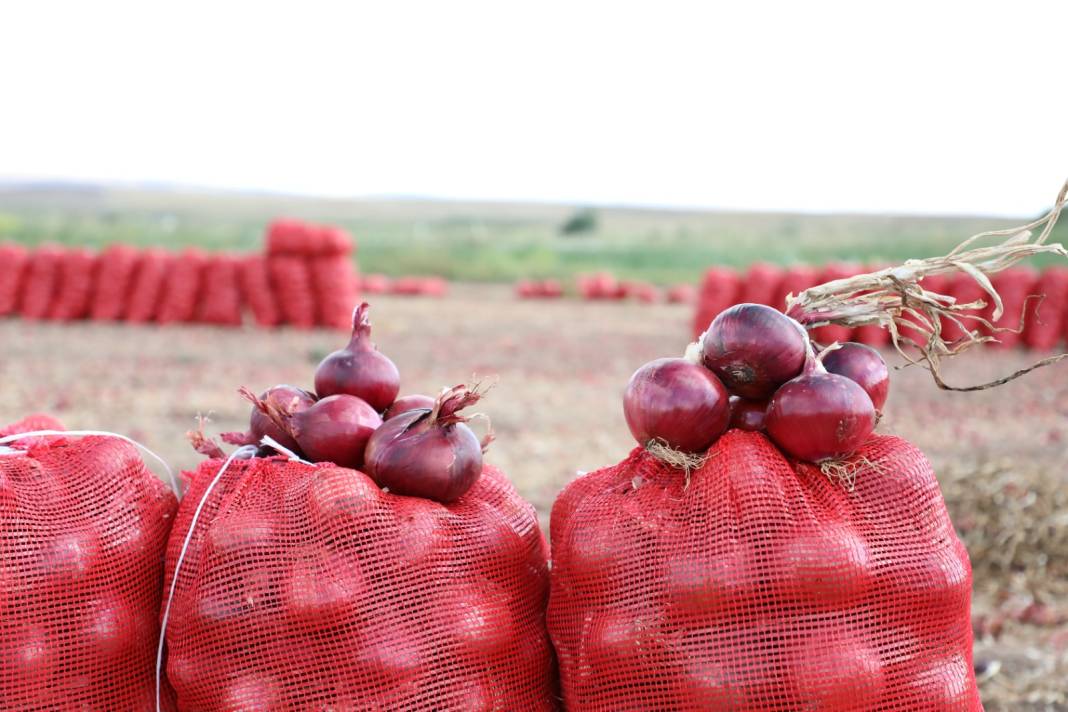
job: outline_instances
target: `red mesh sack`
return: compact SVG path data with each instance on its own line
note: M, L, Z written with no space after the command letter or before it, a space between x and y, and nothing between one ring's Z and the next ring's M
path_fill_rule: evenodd
M99 257L94 290L89 315L95 320L120 320L125 316L131 283L140 255L139 251L127 245L112 245L105 249Z
M980 285L971 277L963 273L958 273L948 277L947 289L944 293L955 298L957 304L964 304L979 301L989 302L989 297ZM942 328L942 337L948 344L963 338L964 333L960 325L950 319L943 319ZM958 318L965 328L974 331L978 331L981 335L989 332L983 327L980 322L972 318ZM983 310L970 310L964 313L981 316Z
M738 274L729 268L721 267L712 267L706 271L699 291L693 329L695 338L699 336L706 330L713 319L721 312L737 303L740 291L740 280Z
M313 225L294 219L283 218L273 221L267 228L267 251L269 255L312 256L334 256L351 255L354 250L353 240L346 231L338 227Z
M852 340L854 329L850 327L834 324L814 328L810 331L811 337L820 344L828 345L834 342L844 343ZM819 284L860 274L864 271L859 265L839 263L833 263L825 266L816 283Z
M771 712L809 710L876 712L982 710L972 670L970 610L971 572L968 557L952 526L930 465L920 452L900 438L874 436L858 454L872 463L857 475L854 491L824 476L816 466L787 460L763 435L731 429L711 449L706 463L688 477L639 448L617 465L582 476L566 488L554 505L551 522L553 562L548 625L559 659L565 707L584 710L761 710Z
M44 245L33 251L29 256L24 275L20 305L21 316L26 319L45 319L51 317L51 309L57 293L59 273L63 250L56 246Z
M316 306L312 288L310 267L306 259L301 257L273 256L268 259L268 267L273 291L282 321L299 328L313 328L316 322Z
M0 316L5 316L13 313L18 309L25 268L28 261L28 250L21 245L10 243L2 243L0 247L0 298Z
M776 300L779 289L779 284L783 277L783 270L775 265L764 263L754 263L747 270L744 277L738 302L760 304L777 308L781 307Z
M239 267L239 279L243 300L248 306L256 323L264 327L272 327L277 325L280 319L278 309L272 289L266 261L261 255L250 255L243 259Z
M1059 344L1063 338L1062 329L1068 310L1068 268L1060 267L1049 267L1042 272L1033 286L1032 293L1041 297L1041 301L1033 300L1027 308L1028 316L1022 339L1029 348L1046 351L1051 350Z
M205 323L227 326L236 326L241 324L241 296L238 275L238 262L234 257L226 255L213 255L204 265L200 304L196 320Z
M0 707L7 710L154 710L154 671L165 542L177 504L174 495L144 465L133 446L115 437L53 438L32 443L22 440L12 444L25 452L0 454ZM43 426L54 430L59 423L39 417L19 424L20 432Z
M196 316L203 277L203 272L207 259L204 253L199 249L191 248L183 251L175 257L169 268L155 320L161 324L192 322Z
M988 344L996 348L1013 348L1021 343L1022 335L1021 326L1026 325L1025 308L1033 312L1038 300L1028 300L1028 296L1032 294L1038 277L1034 270L1024 267L1013 267L991 275L991 283L1002 299L1003 313L997 321L992 320L994 305L990 303L984 311L984 317L992 321L996 327L1007 329L993 334L998 340Z
M771 305L781 311L785 310L787 297L792 294L796 296L802 291L819 283L819 272L814 268L804 265L794 265L784 271Z
M96 266L96 255L88 249L69 249L61 255L59 265L57 291L51 310L51 319L72 320L83 319L88 315L94 282L94 273Z
M159 309L164 287L174 256L165 249L153 248L144 251L132 283L125 320L136 323L150 322L155 319Z
M285 709L316 710L552 710L555 672L544 620L548 583L546 546L531 506L520 499L505 477L489 467L472 490L452 505L385 493L362 473L326 464L312 466L275 458L233 462L206 498L177 577L166 630L167 674L180 710L214 711ZM193 474L168 546L167 589L195 510L222 462L210 459Z
M356 305L358 298L357 278L355 266L350 257L342 255L313 258L311 262L311 281L316 300L318 325L346 330L352 327L352 311Z

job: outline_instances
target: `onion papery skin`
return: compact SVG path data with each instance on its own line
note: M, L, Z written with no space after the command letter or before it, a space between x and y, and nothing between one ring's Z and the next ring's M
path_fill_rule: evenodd
M306 457L315 462L330 462L342 467L360 469L363 465L366 446L373 433L383 424L377 411L360 398L345 394L339 394L323 398L303 411L290 414L281 413L281 417Z
M640 445L647 446L653 441L660 441L673 449L688 453L703 453L726 429L730 418L729 395L724 386L716 376L703 366L681 358L662 358L647 363L633 374L624 394L624 414L631 433Z
M881 412L889 394L889 372L886 363L877 350L867 345L852 342L841 345L839 349L828 352L822 359L823 366L829 372L849 378L859 384L869 396L876 410Z
M770 397L780 385L801 374L809 345L803 327L777 310L763 305L746 303L733 306L718 315L701 338L701 355L703 363L720 378L731 394L752 400L764 400Z
M765 430L778 447L794 458L815 463L846 458L858 449L873 432L877 418L875 408L870 398L860 385L844 376L817 371L797 377L780 387L769 403L765 421Z
M429 396L418 394L414 394L398 398L385 412L383 419L388 421L396 416L408 411L420 409L432 409L435 403L435 399Z
M227 443L237 445L259 445L264 436L269 436L286 448L299 453L299 445L289 433L274 422L265 412L253 404L250 415L250 427L248 433L224 433L220 436ZM264 402L269 402L275 406L296 412L302 411L316 402L316 396L302 389L289 385L279 384L261 393L259 399Z
M735 396L731 396L730 401L731 416L729 427L754 432L762 432L765 427L766 412L768 405L767 401L753 401Z
M379 351L371 341L371 326L369 318L369 305L364 303L354 311L352 338L347 346L326 356L315 371L315 389L320 398L344 393L361 398L378 412L382 412L394 402L400 389L400 376L396 365L386 356Z
M389 419L371 437L366 450L366 473L378 484L395 494L424 498L447 504L456 501L472 487L481 475L483 460L480 442L471 429L462 422L440 424L432 421L432 410L418 409L401 413Z

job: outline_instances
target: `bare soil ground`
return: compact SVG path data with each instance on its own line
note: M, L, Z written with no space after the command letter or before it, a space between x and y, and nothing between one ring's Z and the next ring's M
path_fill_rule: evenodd
M943 393L918 367L896 372L881 431L899 434L919 444L936 466L953 519L970 550L975 574L976 661L988 710L1068 710L1068 453L1068 364L1047 368L997 390L971 394ZM477 375L500 380L484 404L499 437L488 459L505 469L546 522L554 495L578 471L615 463L633 447L621 414L620 395L632 371L651 357L680 354L688 341L690 309L682 306L516 301L506 287L458 286L446 300L377 298L372 309L376 341L397 363L403 375L403 393L431 392ZM200 459L183 439L199 413L212 413L211 431L244 429L249 408L234 392L242 384L257 390L282 381L309 387L317 360L346 341L341 333L195 327L162 328L93 324L63 325L0 321L0 421L7 422L34 411L54 413L71 428L105 429L126 434L148 445L177 467L190 468ZM958 359L948 377L954 383L971 383L999 376L1028 364L1030 354L989 350Z

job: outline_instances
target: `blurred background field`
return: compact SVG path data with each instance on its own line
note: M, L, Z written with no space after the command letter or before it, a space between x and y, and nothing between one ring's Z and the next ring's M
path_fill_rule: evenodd
M1021 220L1000 218L846 214L838 215L659 210L617 207L586 208L555 204L463 202L409 198L345 200L143 186L119 187L100 184L0 183L0 236L33 245L43 242L100 247L110 243L250 251L261 247L264 225L278 214L346 227L358 238L360 271L393 275L431 275L459 281L508 282L523 278L565 277L605 269L624 279L638 279L660 284L697 281L705 267L715 264L742 266L761 260L782 264L840 261L874 262L944 254L962 239L979 231L1020 225ZM1052 239L1066 240L1068 225L1061 225Z

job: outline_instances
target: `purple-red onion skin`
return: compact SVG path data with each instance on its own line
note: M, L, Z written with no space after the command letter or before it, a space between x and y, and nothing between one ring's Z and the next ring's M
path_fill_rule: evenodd
M367 317L368 306L365 302L354 312L354 325L351 340L347 346L326 356L315 371L315 389L320 398L340 394L345 394L359 397L380 413L393 404L400 390L400 376L396 365L386 356L377 350L370 337L370 323Z
M381 417L369 404L357 397L345 394L339 394L323 398L301 412L294 413L288 420L291 431L301 450L307 458L315 462L332 462L338 466L359 469L363 466L366 446L373 433L382 425Z
M750 401L733 395L730 399L731 417L729 427L754 432L760 432L764 430L766 413L768 405L767 401Z
M455 501L468 492L481 475L483 462L481 444L471 429L463 423L453 423L442 425L431 423L429 410L418 409L401 413L391 418L372 435L367 445L365 471L374 481L394 494L424 498L447 504Z
M298 451L299 446L295 439L273 422L269 416L264 413L257 407L253 407L250 416L249 444L259 444L261 439L266 435L274 439L281 445L291 450ZM264 401L271 401L279 406L293 407L294 413L304 410L316 402L315 396L301 389L287 385L277 385L260 394L260 399Z
M868 394L876 410L881 412L888 396L889 388L889 372L886 363L877 350L864 344L850 342L841 345L841 348L829 352L822 359L823 366L828 372L844 376L858 383Z
M386 411L383 417L384 420L389 420L402 413L413 410L424 409L429 410L433 409L435 403L435 399L421 394L414 394L398 398Z
M673 449L691 453L705 452L726 429L730 415L728 393L718 378L705 367L680 358L663 358L646 363L633 374L624 394L624 413L630 431L640 445L645 446L654 440L663 442Z
M717 375L731 394L752 400L767 400L780 385L800 374L805 364L807 344L803 328L781 312L763 305L746 303L734 306L720 313L713 321L701 339L701 352L703 363Z
M798 377L781 386L770 401L765 420L766 431L779 448L796 459L813 462L842 459L854 453L870 436L877 422L876 410L870 398L861 386L848 378L835 374L816 372Z

